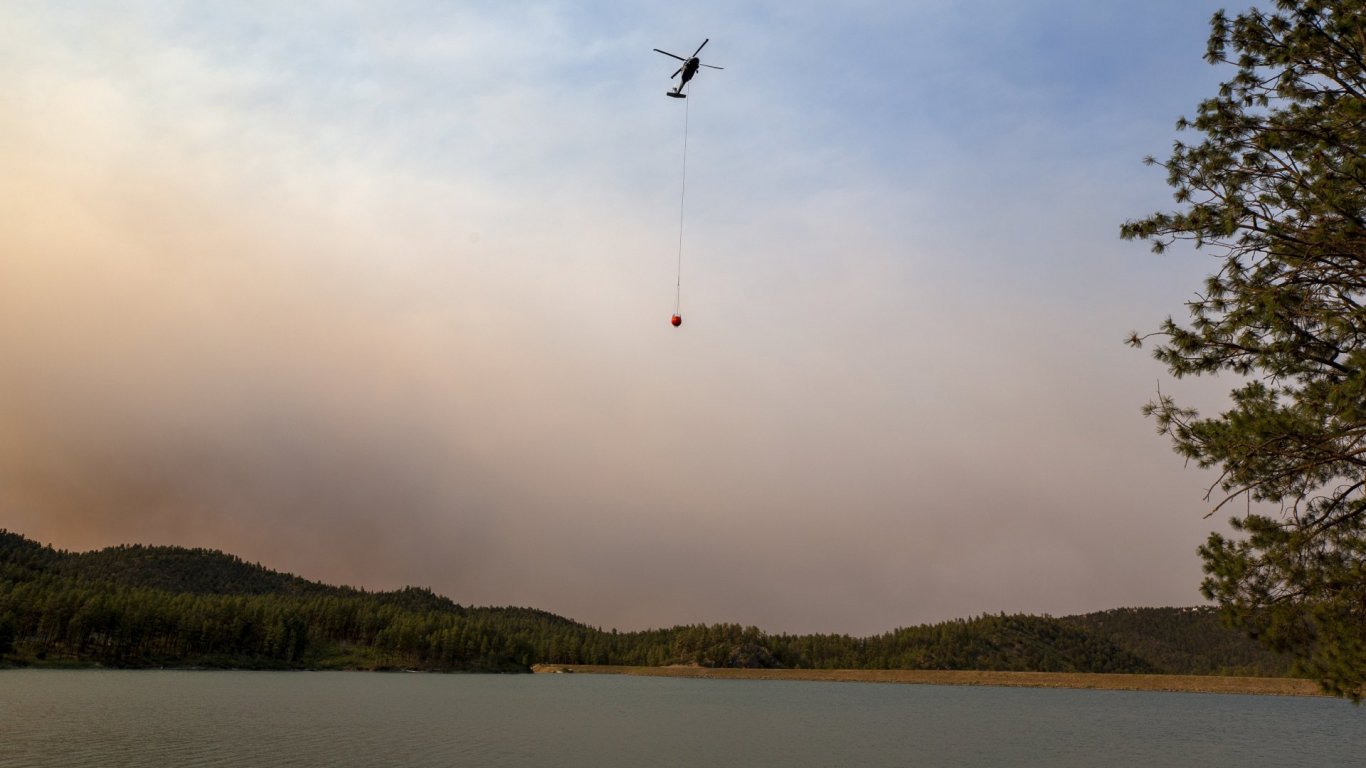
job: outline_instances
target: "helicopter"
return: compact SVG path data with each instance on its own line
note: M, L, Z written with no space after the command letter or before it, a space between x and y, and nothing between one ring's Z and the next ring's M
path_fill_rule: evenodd
M686 58L656 48L652 50L684 62L682 66L671 75L671 79L682 73L682 79L674 89L666 92L666 95L675 98L686 98L686 94L682 93L683 88L692 78L700 67L706 67L720 70L725 68L717 66L702 64L697 55L709 41L708 37L698 47L690 57Z

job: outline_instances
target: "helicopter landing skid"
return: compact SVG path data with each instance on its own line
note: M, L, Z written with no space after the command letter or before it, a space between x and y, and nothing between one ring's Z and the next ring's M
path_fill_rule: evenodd
M679 93L672 91L667 91L665 95L675 98L687 98L686 94Z

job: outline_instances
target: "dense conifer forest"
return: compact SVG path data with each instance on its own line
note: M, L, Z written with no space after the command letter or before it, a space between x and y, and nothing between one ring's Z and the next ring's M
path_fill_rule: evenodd
M526 671L535 663L634 665L694 664L704 666L848 669L936 669L1274 675L1288 675L1291 664L1220 624L1215 611L1205 608L1122 609L1065 618L1022 615L993 615L900 629L873 637L771 634L734 624L692 625L636 632L605 631L533 608L468 607L419 587L381 593L322 584L272 570L217 551L132 545L82 553L62 552L0 529L0 665L310 669L414 669L440 671Z

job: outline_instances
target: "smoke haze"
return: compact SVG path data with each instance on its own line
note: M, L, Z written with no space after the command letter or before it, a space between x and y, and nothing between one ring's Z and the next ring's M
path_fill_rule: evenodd
M845 103L896 83L876 45L859 57L858 25L956 24L953 10L932 3L905 15L869 3L831 43L835 74L814 73L802 102L770 55L805 45L825 21L816 8L720 15L709 51L728 70L701 74L693 87L681 330L672 329L682 105L662 97L666 50L711 33L551 4L463 12L457 19L417 3L380 20L359 9L172 11L149 5L119 17L21 2L0 13L0 83L11 96L0 126L0 526L70 550L136 542L213 547L314 579L378 589L423 584L466 604L523 604L623 630L696 621L737 621L775 631L869 632L987 611L1077 612L1129 604L1196 603L1205 477L1184 470L1138 413L1161 369L1120 343L1131 328L1155 325L1196 283L1203 264L1156 260L1115 236L1119 222L1165 204L1160 179L1137 160L1167 145L1171 123L1210 82L1129 106L1107 89L1157 76L1123 71L1019 94L1000 63L954 63L912 88L947 124L895 107L848 118ZM1140 63L1200 73L1205 10L1158 2L1153 14L1192 28ZM998 135L961 147L955 138L980 129L974 109L998 95ZM1132 20L1098 13L1081 21L1111 34ZM1049 61L1036 51L1032 67L1081 72L1080 61ZM980 75L958 102L947 98L964 74ZM1115 57L1150 44L1141 25ZM1219 389L1181 383L1198 398Z

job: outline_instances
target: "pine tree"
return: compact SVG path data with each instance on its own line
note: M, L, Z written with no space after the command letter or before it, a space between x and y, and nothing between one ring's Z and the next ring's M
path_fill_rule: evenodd
M1180 210L1125 223L1121 236L1150 240L1156 252L1182 240L1217 254L1218 268L1188 305L1189 321L1162 323L1155 355L1176 377L1227 372L1237 377L1229 411L1207 418L1161 394L1146 409L1182 456L1220 474L1210 493L1217 511L1230 501L1247 501L1246 511L1232 520L1233 537L1213 533L1200 550L1207 576L1201 590L1220 603L1230 621L1273 648L1295 654L1301 672L1317 677L1327 690L1360 701L1366 677L1366 325L1366 0L1276 0L1276 11L1214 16L1206 59L1236 70L1215 96L1199 104L1197 118L1176 125L1202 134L1197 144L1178 142L1164 164Z

